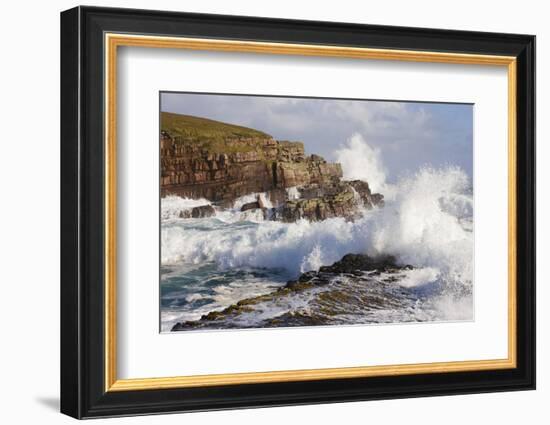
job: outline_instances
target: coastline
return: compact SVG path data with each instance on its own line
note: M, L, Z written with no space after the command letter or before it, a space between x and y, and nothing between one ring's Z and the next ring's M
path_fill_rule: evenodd
M382 323L422 322L444 320L469 320L472 316L472 263L468 253L472 251L472 199L468 177L457 167L438 169L426 167L392 185L385 185L389 198L372 191L367 180L345 179L341 164L328 162L317 154L306 155L303 143L275 140L263 132L184 115L183 124L171 133L169 127L163 127L161 146L163 171L161 191L161 319L163 332L209 329L230 329ZM364 153L364 142L355 138L349 147ZM362 259L352 267L339 270L351 258ZM373 268L378 258L385 258L386 262ZM169 116L173 126L178 117ZM443 232L449 237L438 237Z

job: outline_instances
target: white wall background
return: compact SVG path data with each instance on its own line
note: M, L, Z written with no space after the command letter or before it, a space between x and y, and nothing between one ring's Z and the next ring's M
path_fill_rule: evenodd
M0 283L2 290L0 297L0 421L7 424L30 423L68 423L72 420L58 413L59 349L59 38L59 12L78 4L72 1L56 0L48 2L11 1L4 4L0 18L1 46L0 85L0 180L2 200L0 208ZM550 203L545 196L544 182L550 180L550 167L543 167L550 158L548 140L550 127L545 117L549 115L550 33L544 1L479 1L463 0L459 2L415 1L360 2L352 0L334 2L283 0L267 2L250 0L124 1L98 1L95 5L321 20L487 31L529 33L537 35L538 124L538 217L549 217ZM164 424L185 422L191 424L318 423L322 424L368 422L373 423L446 424L484 423L515 424L520 422L547 423L550 417L546 404L550 397L549 289L545 284L550 275L542 266L549 254L550 227L547 220L538 220L538 390L534 392L492 394L308 406L117 419L109 422L133 424L154 423Z

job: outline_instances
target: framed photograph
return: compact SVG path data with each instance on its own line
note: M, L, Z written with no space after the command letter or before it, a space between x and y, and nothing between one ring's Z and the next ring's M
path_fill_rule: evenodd
M535 36L119 9L79 7L61 13L61 258L61 412L80 418L535 389Z

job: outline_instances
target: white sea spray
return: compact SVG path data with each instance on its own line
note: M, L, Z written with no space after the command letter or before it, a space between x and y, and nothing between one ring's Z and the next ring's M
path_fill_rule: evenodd
M295 186L291 187L286 189L287 196L289 200L296 200L300 199L301 195L299 189Z
M211 204L209 201L203 198L197 199L183 198L175 195L171 195L166 197L162 198L161 203L161 219L164 220L178 218L181 212L185 211L190 210L195 207L207 205Z
M472 265L473 234L462 226L453 208L442 208L440 204L455 205L457 199L463 205L467 196L462 192L465 186L466 176L459 170L453 167L445 169L424 169L397 184L399 190L395 199L386 203L386 207L368 212L354 223L338 217L318 222L303 220L292 223L259 220L244 224L241 212L221 213L219 217L200 219L200 226L195 226L199 221L183 220L162 227L162 263L213 261L223 268L252 266L256 267L283 268L293 275L336 262L347 253L393 254L403 263L421 267L434 267L449 278L466 283L471 283Z
M374 148L369 145L360 134L355 134L349 138L345 144L335 151L336 162L342 164L344 180L362 180L368 182L370 187L373 192L383 192L386 186L386 170L382 163L379 149Z
M399 263L412 265L414 269L404 273L399 285L405 288L414 288L437 284L442 289L432 303L441 318L452 320L472 317L471 297L460 298L461 292L471 293L473 277L473 200L470 181L464 171L454 166L435 168L427 166L393 184L388 184L378 151L372 148L359 136L355 134L336 154L337 160L343 164L344 178L367 180L373 192L382 191L386 200L384 207L364 212L362 217L354 221L347 221L343 218L333 218L318 222L303 220L291 223L266 220L261 210L240 211L244 204L261 199L264 205L271 207L267 194L250 194L236 200L231 208L217 211L214 217L198 219L177 219L180 209L208 204L207 200L192 200L173 197L162 198L161 265L214 263L218 270L249 269L282 270L288 279L297 277L300 273L333 264L348 253L387 254L394 255ZM260 280L250 279L241 287L234 285L216 288L211 296L215 305L222 306L239 299L265 291ZM299 191L292 188L287 190L289 197L299 196Z

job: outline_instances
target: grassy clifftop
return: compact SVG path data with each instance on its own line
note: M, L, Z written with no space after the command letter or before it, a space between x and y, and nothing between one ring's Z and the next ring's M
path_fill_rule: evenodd
M258 130L226 123L205 118L193 116L165 112L161 112L161 130L165 131L179 143L192 142L212 142L217 143L222 142L228 139L255 138L271 138L271 136Z

